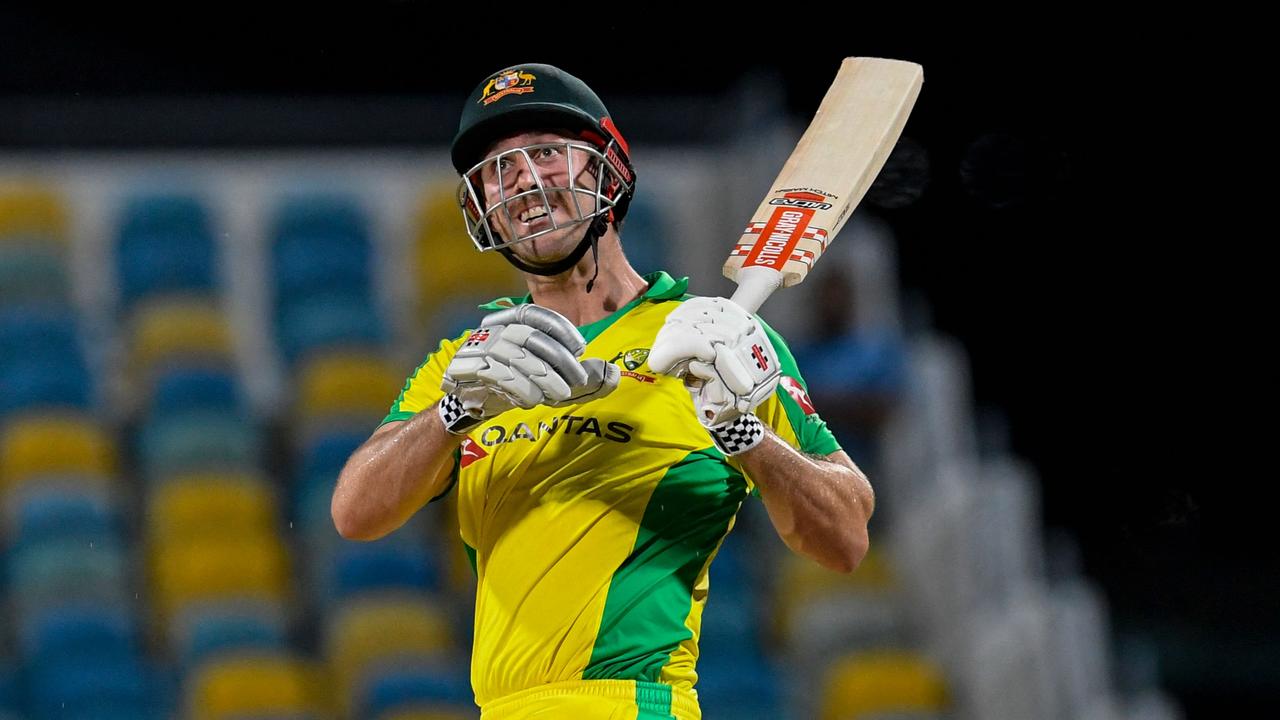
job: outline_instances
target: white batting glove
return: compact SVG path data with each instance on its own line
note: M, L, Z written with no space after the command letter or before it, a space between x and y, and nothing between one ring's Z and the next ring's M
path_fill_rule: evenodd
M618 368L599 359L578 360L587 345L581 334L566 318L547 308L526 304L487 315L459 349L445 372L441 387L448 395L440 402L439 411L450 432L461 433L484 420L516 407L528 409L538 405L559 406L589 401L607 395L616 389L620 375Z
M728 299L715 297L699 297L685 301L668 315L654 342L648 357L649 366L656 372L683 377L690 392L701 423L709 429L721 426L751 412L774 392L780 378L780 364L771 343L755 317Z

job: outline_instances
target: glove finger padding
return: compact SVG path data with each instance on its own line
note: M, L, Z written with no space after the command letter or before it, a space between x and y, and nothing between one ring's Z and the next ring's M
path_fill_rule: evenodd
M712 339L699 332L693 325L679 317L668 317L656 337L647 359L650 369L657 373L668 374L691 359L707 362L714 362L715 350Z
M581 362L582 367L587 376L587 380L580 385L572 388L572 395L564 401L546 403L553 407L586 402L606 396L615 390L618 386L620 378L620 371L617 366L600 359L592 358Z
M530 304L525 304L502 310L487 315L481 322L481 327L518 324L526 325L541 331L570 352L575 358L580 356L585 350L586 343L580 332L568 319L552 310L541 306Z
M490 355L500 361L509 364L515 364L530 377L552 372L563 379L565 387L560 399L568 396L568 388L586 382L586 372L582 368L575 354L550 336L537 329L527 325L510 325L501 329L502 340L510 344L501 344L493 348Z
M743 338L737 346L717 344L714 363L694 361L689 364L689 374L699 379L695 386L689 387L700 422L708 427L719 425L751 412L773 394L781 377L776 354L765 337L762 343L754 342L753 334Z

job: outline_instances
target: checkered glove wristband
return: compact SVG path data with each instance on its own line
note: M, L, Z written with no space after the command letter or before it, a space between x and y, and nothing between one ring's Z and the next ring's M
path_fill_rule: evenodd
M481 419L475 417L465 411L461 400L452 394L447 394L440 401L437 406L439 414L446 430L454 435L461 435L480 423Z
M708 429L716 446L727 456L739 455L753 448L763 441L765 434L764 424L753 414L748 413L730 421Z

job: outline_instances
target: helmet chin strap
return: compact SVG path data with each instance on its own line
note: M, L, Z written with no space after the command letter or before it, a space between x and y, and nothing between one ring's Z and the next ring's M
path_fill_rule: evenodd
M598 260L598 241L607 228L608 220L606 216L598 215L591 223L583 238L573 251L564 258L548 265L531 265L522 260L508 247L497 249L513 266L522 271L542 276L550 276L557 275L575 266L585 254L588 248L591 250L595 267L592 278L586 284L586 291L590 293L598 276L599 269Z

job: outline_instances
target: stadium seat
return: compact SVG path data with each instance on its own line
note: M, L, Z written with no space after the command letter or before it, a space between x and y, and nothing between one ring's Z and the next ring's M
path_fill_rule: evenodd
M131 371L145 377L161 364L171 365L177 362L191 365L232 367L234 361L232 333L226 317L215 301L197 296L170 297L145 303L137 307L131 318L128 341Z
M834 573L806 559L789 552L782 557L782 566L778 569L777 596L774 601L777 637L790 656L826 660L844 650L892 645L901 642L903 633L898 584L883 551L874 547L864 558L857 571L848 575Z
M881 650L850 655L840 659L827 669L821 716L825 720L863 720L873 714L908 712L939 713L945 711L949 704L947 684L941 670L925 657L905 651Z
M61 245L48 237L26 236L19 238L0 238L0 307L10 307L22 305L69 305L71 301L68 273Z
M316 418L332 416L376 417L378 421L385 415L391 400L395 398L403 383L403 373L395 369L379 354L368 352L331 352L308 360L302 367L298 376L297 416L304 418Z
M77 478L73 476L43 476L30 480L4 498L8 547L30 546L61 538L94 538L114 535L119 532L116 510L105 480L101 478Z
M375 670L362 679L357 694L354 717L375 718L402 710L431 706L438 707L463 707L474 704L468 668L465 660L452 660L448 662L426 663L413 663Z
M194 669L188 678L186 696L187 717L193 720L231 720L235 718L266 717L330 717L325 675L315 664L288 654L259 652L235 656L216 657Z
M73 310L69 307L8 305L0 306L0 368L14 360L34 354L50 356L60 355L77 356L82 354L77 328L78 322Z
M324 652L347 707L351 707L359 679L367 672L390 663L403 663L409 660L429 662L447 654L457 646L451 633L452 623L442 608L425 596L397 594L360 596L339 606L328 618L324 639Z
M147 481L152 483L194 472L247 472L260 467L262 460L261 450L262 436L248 421L238 416L215 411L190 411L169 416L156 416L149 419L140 434L140 463Z
M286 306L293 298L338 289L351 289L367 295L371 287L371 251L367 240L361 236L324 231L289 234L279 237L273 247L278 308Z
M171 477L151 491L146 518L148 539L152 543L187 542L206 537L223 536L270 536L277 527L278 514L276 498L266 479L252 473L198 472Z
M94 603L72 603L42 608L33 615L23 619L18 629L20 650L28 662L42 665L54 664L67 658L104 658L132 656L138 652L137 630L129 607Z
M290 300L282 314L278 335L281 351L287 363L293 365L326 350L355 349L380 346L386 339L381 322L369 296L348 288L304 296Z
M193 197L178 195L156 195L136 198L127 203L122 213L116 251L116 256L122 308L130 309L141 299L158 295L181 294L213 294L216 290L216 253L208 216L201 202Z
M33 234L46 235L56 239L64 239L67 221L65 205L53 189L33 183L5 182L0 185L0 237Z
M126 717L149 718L158 717L158 708L162 703L163 693L156 692L157 684L154 675L135 655L99 656L64 660L58 663L29 669L29 701L30 715L35 718L94 717Z
M357 239L367 238L369 233L368 223L358 200L352 196L336 193L323 194L302 194L289 196L283 199L278 209L272 230L272 237L277 239L295 236L336 236Z
M281 601L289 597L289 561L284 547L277 537L209 537L198 541L165 544L152 549L152 600L160 611L162 622L168 621L189 602L238 599Z
M55 355L37 352L0 366L0 418L9 418L22 414L53 412L90 412L94 405L94 383L87 373L81 356Z
M465 237L459 237L462 226L461 210L455 194L456 184L426 187L419 205L415 246L416 261L415 272L424 308L430 313L444 299L465 295L484 296L485 300L511 293L513 288L524 287L519 273L503 259L466 251L468 242Z
M24 480L41 475L76 473L95 475L114 476L118 464L113 442L94 421L82 415L69 413L34 416L12 422L5 429L0 446L0 488L7 493Z
M696 686L704 716L734 718L738 720L768 720L783 716L780 705L782 693L779 687L780 672L757 652L701 654L698 663L699 680Z
M425 544L404 542L386 538L373 542L338 542L334 558L324 564L330 570L326 590L331 601L338 601L372 591L399 590L410 592L423 592L439 589L439 568Z
M11 602L17 616L24 619L50 606L86 602L103 604L124 603L135 595L129 573L129 554L118 539L106 537L86 542L83 538L62 539L16 548L7 558Z
M171 646L181 666L185 668L193 668L219 655L242 654L246 651L285 652L288 648L288 630L283 603L214 602L189 604L171 626ZM174 626L186 626L182 637L173 637Z
M335 478L352 454L369 436L368 431L352 431L338 428L330 431L322 431L307 439L300 452L300 469L299 478L305 479L324 474L330 474Z
M162 194L144 194L131 197L123 206L119 220L119 234L123 236L142 234L159 234L189 232L211 235L210 219L204 203L193 195L166 193Z
M663 219L658 208L646 199L646 195L642 193L634 199L627 212L624 225L625 247L628 260L634 269L641 274L667 269L671 267L667 252L667 238L671 236L668 230L661 226Z
M207 367L185 364L157 370L153 387L149 414L168 415L194 408L236 413L242 409L238 394L236 378L230 369L222 366Z

